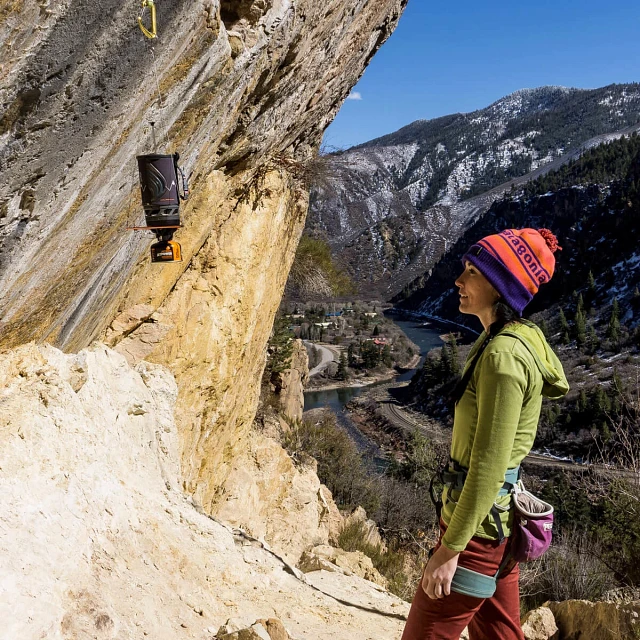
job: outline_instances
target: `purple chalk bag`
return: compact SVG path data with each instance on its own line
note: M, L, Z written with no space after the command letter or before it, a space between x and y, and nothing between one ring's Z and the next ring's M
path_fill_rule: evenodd
M536 497L525 489L523 484L520 480L514 487L512 498L515 510L512 537L511 555L517 562L527 562L541 557L551 544L553 525L553 506Z

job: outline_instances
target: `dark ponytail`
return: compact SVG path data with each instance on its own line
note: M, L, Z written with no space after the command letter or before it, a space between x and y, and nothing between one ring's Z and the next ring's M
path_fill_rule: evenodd
M490 326L488 332L489 336L493 337L507 325L512 322L520 322L520 317L514 309L506 303L501 300L495 303L494 308L496 319Z

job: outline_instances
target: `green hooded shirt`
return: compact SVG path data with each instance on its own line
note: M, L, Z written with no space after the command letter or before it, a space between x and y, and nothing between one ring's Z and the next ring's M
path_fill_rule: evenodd
M498 532L492 516L488 515L494 503L502 507L508 507L511 499L510 495L498 497L507 470L518 466L534 444L543 396L556 400L566 394L569 388L561 363L546 341L540 329L531 322L523 321L508 324L488 344L478 361L463 395L456 406L450 456L469 471L462 491L444 489L442 517L448 528L441 542L452 551L463 551L473 536L498 540ZM512 510L500 513L505 537L511 533ZM472 348L465 366L465 370L487 336L484 331Z

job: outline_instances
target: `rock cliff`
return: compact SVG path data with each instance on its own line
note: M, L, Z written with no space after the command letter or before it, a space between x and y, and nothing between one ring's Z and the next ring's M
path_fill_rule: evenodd
M35 429L31 414L22 416L38 446L19 448L28 438L12 415L3 413L2 474L4 506L13 510L3 559L15 581L9 588L24 604L9 637L40 637L61 620L57 637L83 637L97 628L104 637L142 637L142 628L153 637L202 637L175 629L160 629L160 620L172 615L170 602L191 600L179 584L185 575L198 572L196 591L207 589L207 558L232 547L228 534L211 543L210 522L174 506L183 494L207 513L238 519L237 504L247 505L253 519L239 522L284 549L293 561L307 544L327 542L328 526L322 519L329 503L312 469L298 471L276 443L252 431L267 343L308 208L306 180L324 130L370 60L394 28L407 0L330 0L207 0L158 2L158 39L146 41L137 26L138 1L26 0L0 6L0 171L0 345L8 362L30 361L28 379L60 394L61 406L21 385L20 365L16 363L4 393L5 407L29 396L45 429ZM182 209L182 227L176 233L185 261L161 266L148 263L151 235L126 230L143 222L135 155L178 151L191 181L192 196ZM94 379L95 402L104 397L104 415L94 406L91 413L72 395L85 393L87 363L102 347L81 351L98 338L112 347L101 364L114 378ZM146 495L133 471L160 478L174 498ZM254 602L251 572L233 569L227 585L246 585L246 603ZM160 423L147 420L146 407L156 392L176 397L163 402ZM308 637L344 637L318 631L333 614L317 614ZM121 608L100 601L108 583L115 594L124 583ZM20 577L21 548L36 547L26 577ZM221 603L218 574L206 599L216 612ZM140 447L161 450L164 462L143 462ZM50 520L52 539L33 523L31 518ZM42 616L30 616L30 602L45 602ZM133 631L141 598L150 603ZM132 385L129 401L110 397ZM131 365L149 384L129 375ZM154 591L159 574L169 582ZM268 580L258 589L279 591ZM149 508L138 514L137 498ZM257 611L252 622L273 612ZM52 494L39 491L53 481ZM77 531L64 528L78 519Z
M0 606L1 640L61 639L140 640L145 637L172 640L212 640L219 628L230 618L238 619L245 628L262 618L280 618L293 638L397 638L408 605L364 580L320 572L303 576L258 540L207 516L200 505L181 491L179 437L174 412L178 388L168 368L143 361L132 369L123 356L99 344L75 354L65 354L51 346L30 344L4 353L0 381ZM302 523L310 527L313 492L305 502L289 500L285 508ZM284 495L287 483L266 454L279 495ZM299 536L287 538L287 527L279 527L281 546L299 544ZM309 474L298 474L289 485L312 484Z
M257 402L265 347L308 208L304 177L324 130L373 55L393 29L407 0L362 1L214 0L158 2L158 39L146 41L137 27L138 2L112 0L97 4L79 0L55 3L28 1L6 5L0 12L0 47L4 61L0 81L3 114L0 124L0 264L1 346L12 347L34 340L76 352L101 336L135 362L143 358L169 367L178 382L177 416L184 488L211 511L222 499L224 480L249 447L247 441ZM151 151L178 151L191 177L192 197L183 209L183 225L175 237L182 244L184 263L151 266L147 254L150 236L126 230L142 218L134 155Z
M277 382L274 390L278 398L282 413L289 418L293 420L301 420L304 408L304 389L309 377L309 360L306 348L301 340L295 340L289 369L277 375Z

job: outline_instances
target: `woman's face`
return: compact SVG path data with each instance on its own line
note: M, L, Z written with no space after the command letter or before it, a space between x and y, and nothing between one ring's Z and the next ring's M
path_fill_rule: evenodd
M476 315L481 318L493 313L493 307L499 298L499 294L478 269L467 260L465 264L465 269L455 282L455 284L459 289L460 301L459 308L462 313Z

